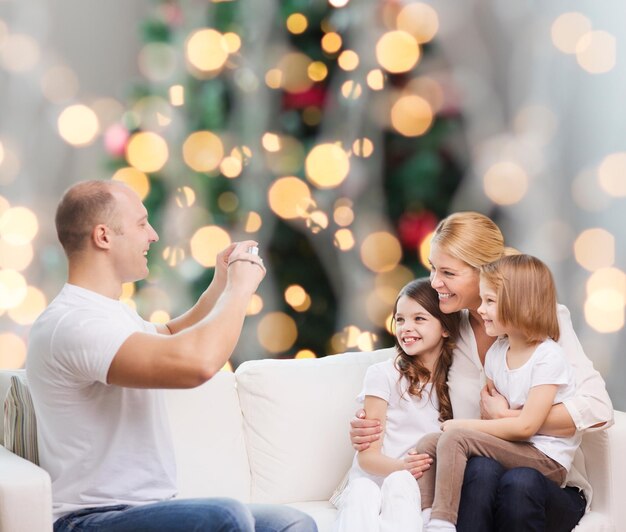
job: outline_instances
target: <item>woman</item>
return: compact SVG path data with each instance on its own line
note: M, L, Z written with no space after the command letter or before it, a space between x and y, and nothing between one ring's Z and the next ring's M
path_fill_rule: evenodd
M512 410L502 395L487 393L483 368L486 352L496 339L486 334L482 319L477 311L480 304L479 289L479 268L507 254L501 232L493 221L480 213L467 212L450 215L439 223L431 243L431 285L438 292L440 308L447 313L462 310L461 329L448 379L454 418L495 418L519 415L519 411ZM567 487L559 488L532 468L517 468L506 471L496 462L488 458L478 457L470 459L465 475L457 526L458 531L499 531L532 530L569 531L577 524L591 502L591 488L578 467L584 463L580 449L567 479ZM575 431L600 430L607 428L613 423L613 408L602 378L585 355L573 329L567 308L558 304L558 314L561 337L559 341L575 373L577 388L575 398L553 406L539 433L557 436L572 435ZM362 450L379 437L380 428L374 420L363 420L364 414L361 410L352 421L351 440L356 450ZM431 465L426 455L415 455L412 471L416 478Z

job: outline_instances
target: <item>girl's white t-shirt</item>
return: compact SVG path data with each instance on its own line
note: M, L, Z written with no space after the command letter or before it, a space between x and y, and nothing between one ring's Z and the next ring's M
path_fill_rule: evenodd
M358 401L363 402L366 395L378 397L386 401L388 405L382 452L386 456L397 459L406 456L410 450L414 448L419 439L426 434L440 431L439 410L439 402L431 384L426 384L421 398L408 394L408 380L401 375L395 365L395 358L370 366L367 371L361 393L357 397ZM358 463L357 454L354 458L349 479L364 477L374 480L380 486L385 478L369 474L362 470Z

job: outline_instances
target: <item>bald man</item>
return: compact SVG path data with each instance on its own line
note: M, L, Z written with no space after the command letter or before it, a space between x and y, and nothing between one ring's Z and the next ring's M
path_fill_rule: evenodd
M228 498L177 500L175 462L162 388L192 388L207 381L220 370L232 354L241 332L248 303L266 273L262 259L250 249L258 244L252 240L233 244L218 255L214 279L195 305L184 314L160 326L145 321L133 310L119 300L123 284L147 277L147 252L158 236L148 221L148 212L135 192L122 183L110 181L85 181L70 188L61 199L56 214L57 233L68 260L68 282L31 328L26 369L37 417L40 463L51 475L55 532L75 531L255 531L316 531L313 519L286 506L246 505Z

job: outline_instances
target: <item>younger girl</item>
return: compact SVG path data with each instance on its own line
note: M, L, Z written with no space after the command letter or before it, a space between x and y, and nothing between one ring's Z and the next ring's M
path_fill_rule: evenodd
M481 267L480 280L480 295L482 303L478 309L488 335L499 337L486 354L485 371L489 391L496 390L508 400L511 409L517 411L518 416L492 420L459 419L446 421L442 426L443 433L428 435L418 443L418 450L436 456L435 462L419 481L424 509L432 508L426 530L455 530L462 484L467 460L473 456L484 456L496 459L504 468L532 467L559 485L563 485L581 436L561 437L537 435L552 406L572 396L576 390L573 374L558 343L559 332L555 286L549 270L540 260L527 255L512 255Z
M440 311L437 293L431 288L429 279L414 280L402 289L396 301L394 315L397 356L393 359L373 365L367 371L359 400L363 401L368 418L382 419L383 437L366 450L356 454L349 474L347 487L335 502L340 510L334 529L344 532L376 532L380 530L399 532L420 532L422 528L419 488L411 472L411 461L407 457L422 436L439 429L441 422L453 418L447 384L447 373L452 359L453 341L458 332L459 313L445 314Z

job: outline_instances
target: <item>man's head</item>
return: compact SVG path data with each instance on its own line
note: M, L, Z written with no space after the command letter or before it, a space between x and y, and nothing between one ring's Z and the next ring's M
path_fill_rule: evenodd
M106 257L115 271L124 282L141 278L147 274L146 260L145 256L151 243L158 240L158 236L147 220L147 212L136 193L124 184L112 181L103 181L94 180L81 182L69 188L59 203L56 214L56 227L58 237L70 262L93 252Z

